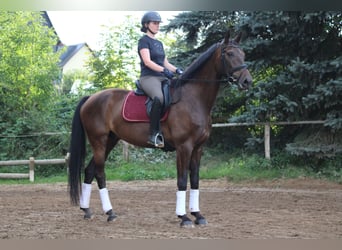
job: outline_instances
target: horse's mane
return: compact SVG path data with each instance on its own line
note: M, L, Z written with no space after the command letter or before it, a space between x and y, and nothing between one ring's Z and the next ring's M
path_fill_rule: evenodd
M193 78L194 75L204 64L213 54L214 52L220 44L221 43L217 43L215 44L214 44L210 47L197 58L187 67L182 75L181 74L180 80L186 81L187 80Z

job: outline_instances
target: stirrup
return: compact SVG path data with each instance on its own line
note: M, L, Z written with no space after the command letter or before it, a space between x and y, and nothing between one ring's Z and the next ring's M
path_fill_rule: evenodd
M158 148L163 148L164 146L164 138L162 134L160 133L156 133L155 135L151 136L149 141L148 142ZM159 141L159 142L156 141L160 140ZM155 138L152 138L153 137Z

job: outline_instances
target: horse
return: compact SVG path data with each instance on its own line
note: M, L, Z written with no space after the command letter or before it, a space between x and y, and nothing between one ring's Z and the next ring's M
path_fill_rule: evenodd
M221 41L214 44L191 63L180 77L172 79L170 84L174 87L172 93L173 101L168 111L168 118L160 123L165 142L165 150L176 150L177 179L176 204L175 212L180 221L180 227L193 227L197 225L204 225L208 223L206 219L201 213L199 207L199 174L200 162L203 150L203 146L210 134L211 128L211 110L213 106L221 83L236 84L240 90L248 90L252 83L252 77L245 63L245 54L239 46L241 36L241 32L231 39L229 30ZM109 193L106 187L105 162L110 152L121 139L135 146L149 148L154 146L147 143L149 132L149 122L129 122L122 118L122 109L125 98L131 91L117 88L103 90L82 98L76 107L72 122L72 128L70 144L70 151L68 185L70 200L73 205L79 205L84 214L84 219L91 219L93 215L89 205L91 192L91 182L96 179L103 211L107 216L107 222L114 221L117 217L110 202ZM85 168L86 138L91 146L92 157ZM188 216L186 203L188 178L190 179L189 202L189 211L192 216ZM84 171L84 183L81 182L83 169Z

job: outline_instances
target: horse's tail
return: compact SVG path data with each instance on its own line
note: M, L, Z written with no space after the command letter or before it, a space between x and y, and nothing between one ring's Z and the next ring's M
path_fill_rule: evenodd
M84 167L85 155L85 144L86 140L85 133L82 123L80 115L80 110L82 106L87 100L90 97L88 96L82 98L76 108L72 122L72 126L70 146L69 150L70 154L69 165L69 174L68 178L70 199L72 204L77 205L79 204L80 191L81 181L81 171Z

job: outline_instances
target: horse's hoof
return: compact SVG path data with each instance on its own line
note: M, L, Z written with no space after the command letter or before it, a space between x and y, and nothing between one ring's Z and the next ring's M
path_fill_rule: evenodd
M195 220L195 224L198 225L203 226L208 224L207 220L199 213L201 212L191 212L191 216L192 215L196 218Z
M180 224L180 227L185 228L193 228L194 226L192 220L191 220L185 215L181 216L177 216L182 220Z
M84 214L84 219L87 220L93 219L94 216L93 215L91 212L90 208L79 208L84 211L85 215Z
M108 215L107 222L111 222L115 220L117 217L115 213L111 210L106 213Z
M183 221L180 223L180 227L183 228L194 228L193 222L191 221Z
M111 222L115 220L117 217L115 214L113 215L108 216L107 221L107 222Z
M90 220L94 218L93 214L85 214L84 217L85 220Z
M208 224L207 220L204 218L200 218L195 220L195 224L200 226L204 226Z

